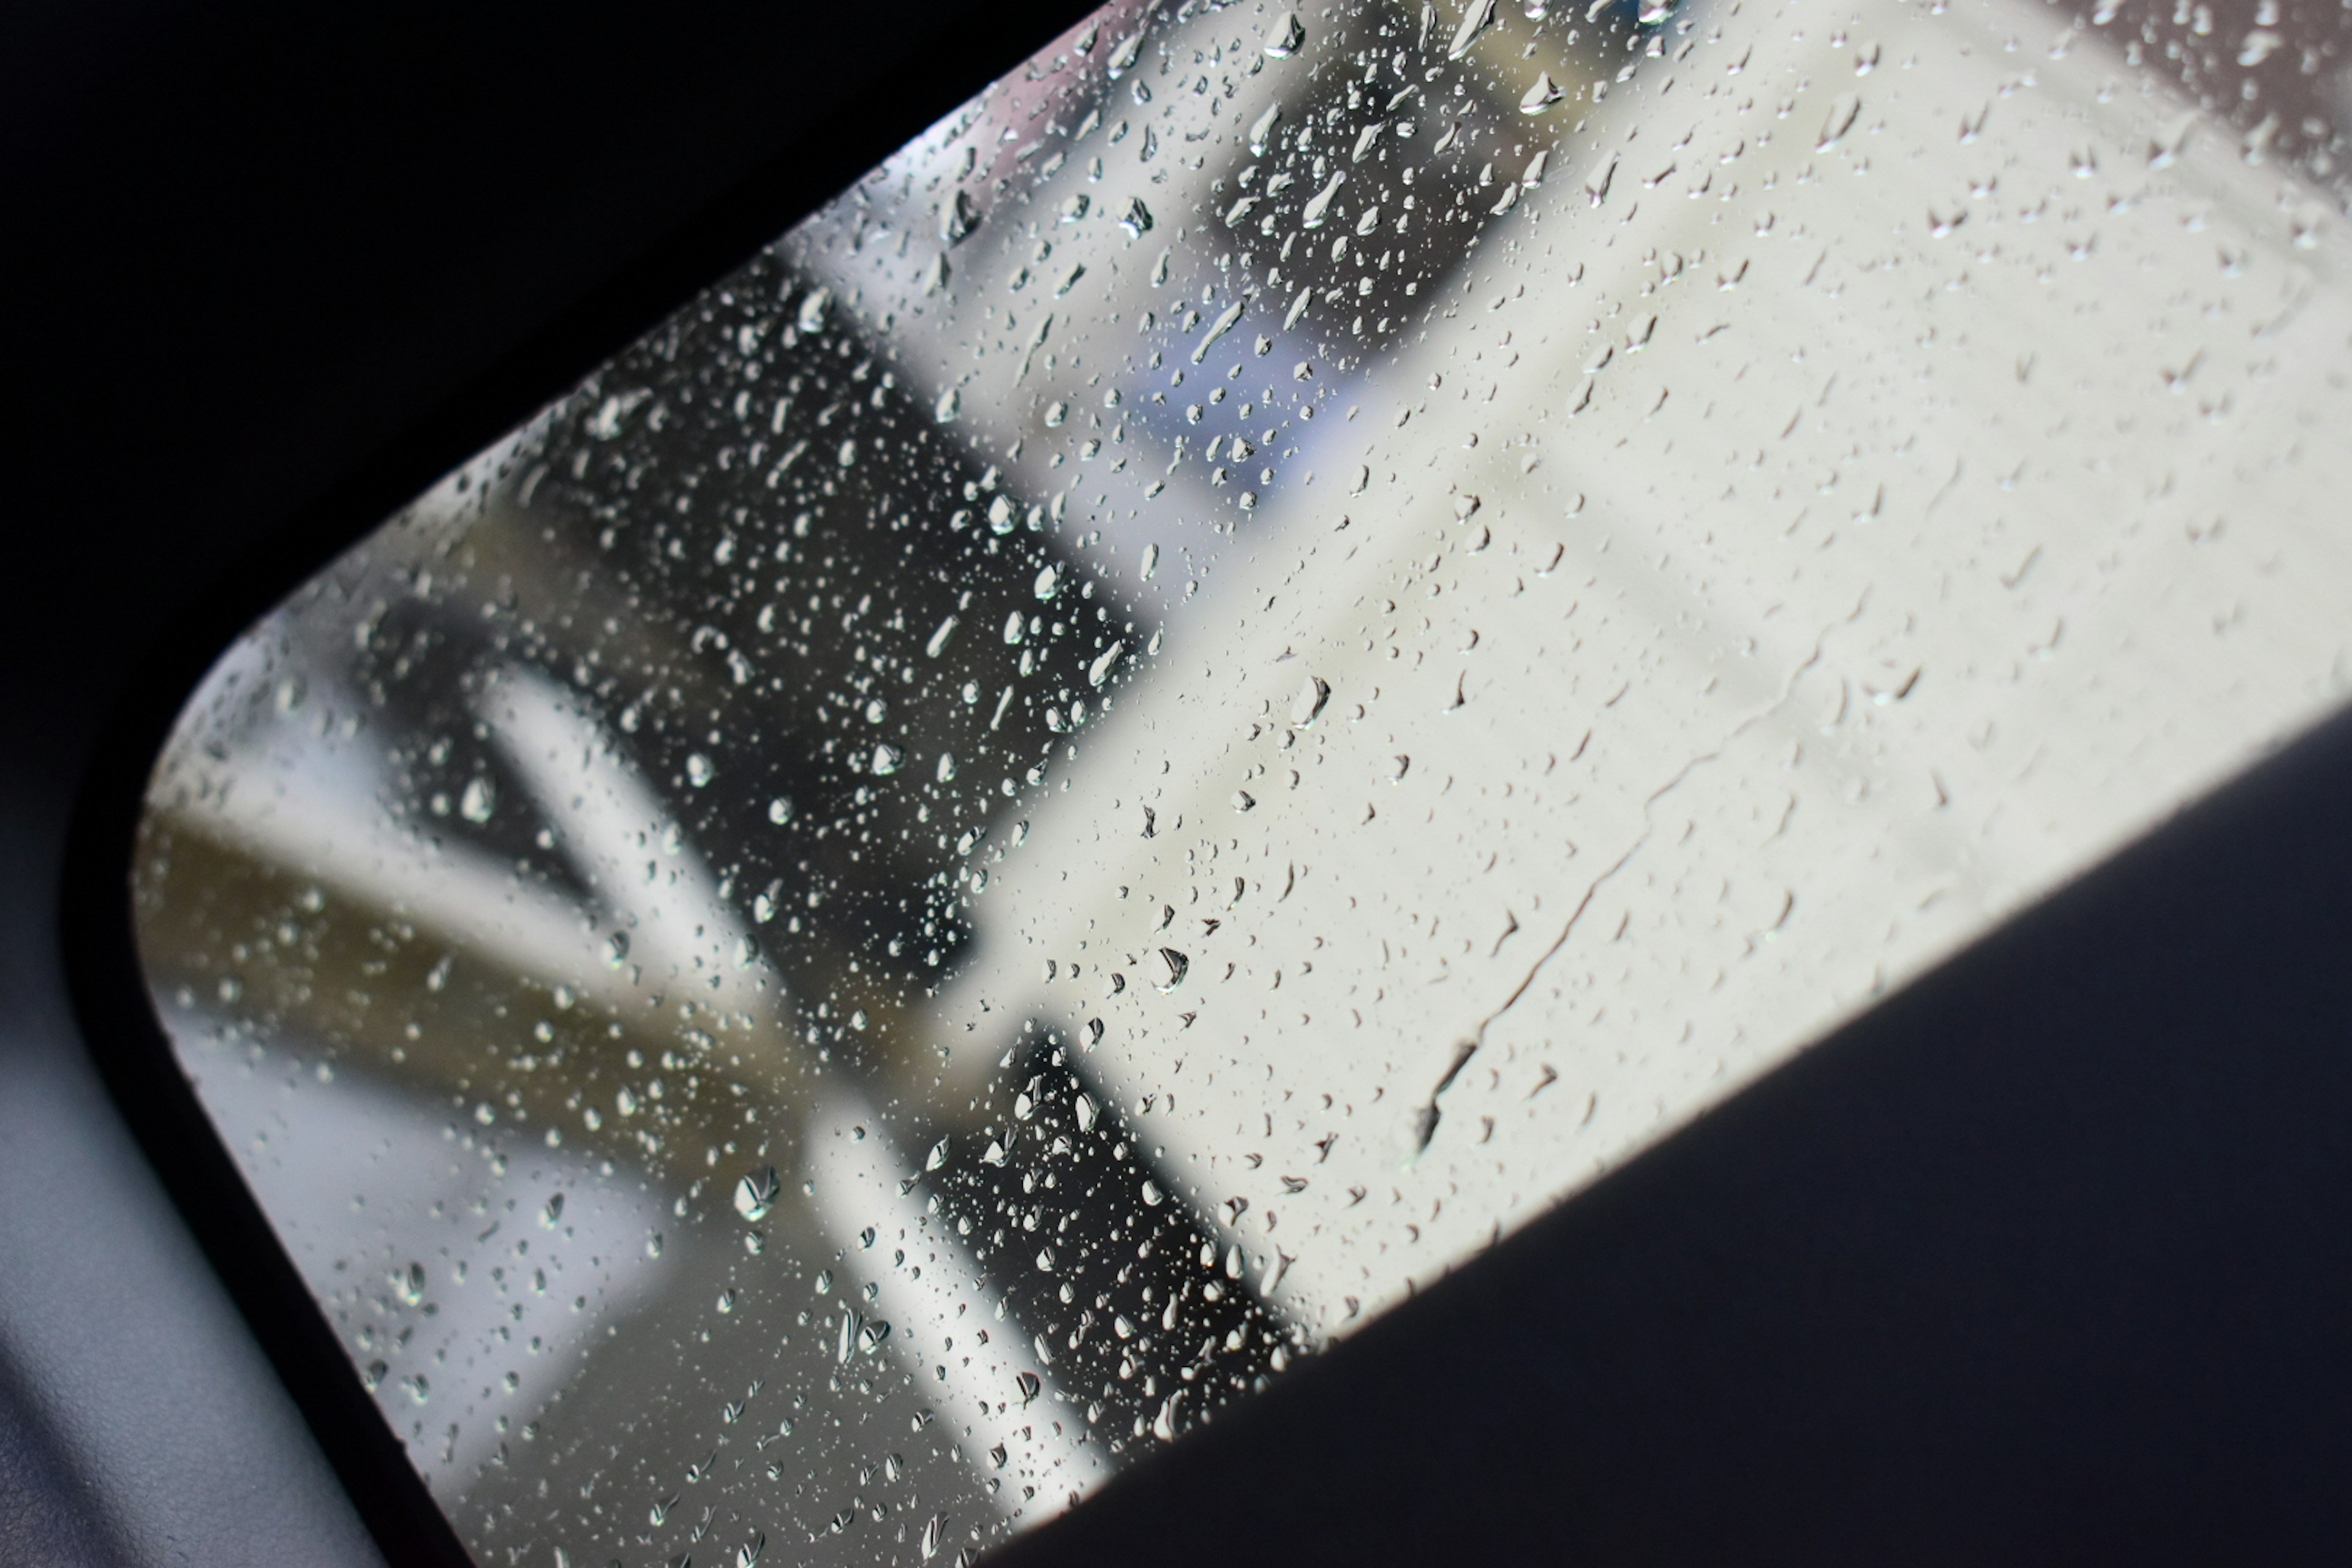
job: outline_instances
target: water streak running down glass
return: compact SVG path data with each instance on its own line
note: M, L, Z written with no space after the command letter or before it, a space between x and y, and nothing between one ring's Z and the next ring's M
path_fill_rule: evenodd
M180 1059L417 1467L482 1562L950 1562L1045 1518L1465 1261L2322 716L2352 691L2352 294L2345 267L2345 13L2333 6L1907 3L1156 5L1128 0L1068 33L370 537L235 646L193 699L155 774L134 878L143 961Z

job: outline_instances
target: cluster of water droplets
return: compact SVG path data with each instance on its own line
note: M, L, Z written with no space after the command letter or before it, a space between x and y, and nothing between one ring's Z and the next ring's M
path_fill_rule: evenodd
M1507 1234L2344 697L2352 552L2336 519L2352 298L2342 268L2339 16L2252 0L2242 27L2199 6L1916 3L1120 5L1060 38L361 544L235 647L195 698L158 771L136 871L142 952L183 1061L395 1430L476 1552L603 1561L951 1561L1045 1517Z

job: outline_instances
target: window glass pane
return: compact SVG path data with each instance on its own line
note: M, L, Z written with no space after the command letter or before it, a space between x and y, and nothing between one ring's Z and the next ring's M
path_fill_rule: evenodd
M2338 105L2347 90L2335 7L1927 3L1110 5L722 280L563 400L392 519L228 650L156 767L134 879L143 962L181 1061L419 1469L483 1561L731 1560L950 1561L1050 1514L1479 1252L2326 712L2352 683L2352 403Z

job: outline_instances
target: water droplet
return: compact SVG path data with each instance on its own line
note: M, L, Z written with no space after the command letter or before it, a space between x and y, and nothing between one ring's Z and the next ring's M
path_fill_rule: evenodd
M1157 953L1163 967L1164 976L1158 987L1162 992L1172 991L1182 983L1189 970L1190 959L1183 952L1169 947L1161 947Z
M935 420L941 423L950 422L957 417L961 404L961 389L950 385L938 399L934 408Z
M1835 145L1846 135L1857 120L1862 101L1856 93L1841 93L1833 101L1817 144L1817 151L1827 151Z
M1593 205L1598 206L1605 201L1613 182L1613 176L1619 163L1618 157L1612 153L1598 161L1586 179L1584 187Z
M833 296L830 289L819 287L804 297L798 310L796 321L799 331L805 334L814 334L824 328Z
M1453 60L1461 58L1493 24L1495 19L1495 0L1470 0L1447 50L1447 59Z
M1563 91L1554 81L1547 70L1543 70L1523 96L1519 104L1520 113L1532 116L1545 113L1564 96Z
M1270 30L1263 45L1263 52L1268 57L1278 59L1290 58L1305 45L1306 31L1296 11L1286 13Z
M1035 597L1041 601L1050 601L1057 595L1060 586L1060 574L1057 567L1050 564L1040 570L1035 578L1033 586Z
M1259 1293L1262 1298L1271 1298L1279 1287L1288 1268L1295 1259L1277 1250L1268 1262L1260 1285Z
M793 818L794 812L793 804L788 796L779 796L772 799L767 805L767 818L772 825L781 826L788 824Z
M1291 721L1294 727L1303 728L1312 723L1319 715L1328 702L1331 688L1320 678L1309 676L1303 682L1291 705Z
M1088 668L1087 675L1090 685L1098 689L1105 684L1125 651L1127 646L1123 640L1115 641L1092 662Z
M746 1175L740 1182L734 1196L734 1207L744 1219L756 1223L766 1216L781 1189L780 1180L776 1171L772 1165Z
M1312 229L1319 227L1325 222L1331 204L1346 178L1345 172L1334 172L1322 190L1309 199L1302 209L1300 220L1303 227Z
M689 755L686 764L686 771L688 781L692 785L698 788L709 784L716 775L716 765L706 753L696 752Z
M870 765L872 773L878 776L886 776L897 773L904 762L903 749L887 742L879 742L876 746L872 755Z
M1140 197L1133 197L1118 221L1120 226L1131 237L1138 237L1153 227L1154 222L1153 216Z
M460 803L460 813L465 819L475 824L483 824L489 821L496 808L497 796L495 785L487 778L477 777L469 782L463 791Z
M646 390L639 389L607 396L601 404L595 413L584 422L584 429L593 438L602 441L611 441L618 438L630 414L652 395Z
M1193 363L1198 364L1202 363L1211 347L1228 332L1241 320L1245 309L1245 302L1235 300L1211 325L1196 346L1191 357Z
M1077 1126L1081 1131L1091 1131L1097 1124L1098 1111L1095 1101L1087 1093L1080 1091L1074 1096L1073 1108Z
M940 237L949 246L959 243L971 235L981 222L982 214L968 192L959 188L940 209Z
M1276 104L1268 107L1253 124L1248 134L1248 145L1253 154L1262 155L1265 151L1275 127L1282 118L1280 106Z

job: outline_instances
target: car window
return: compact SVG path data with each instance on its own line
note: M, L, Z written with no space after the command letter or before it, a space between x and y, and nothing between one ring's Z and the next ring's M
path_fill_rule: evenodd
M2341 16L2333 6L1912 3L1117 5L1062 37L365 538L229 648L190 701L153 775L133 877L141 957L180 1063L431 1492L481 1561L950 1562L1053 1514L1559 1203L2339 705L2352 684L2352 563Z

